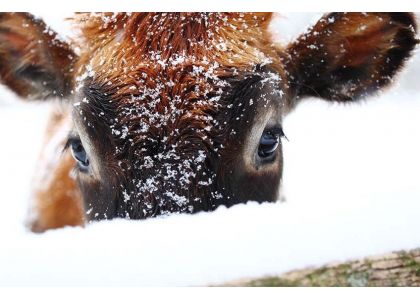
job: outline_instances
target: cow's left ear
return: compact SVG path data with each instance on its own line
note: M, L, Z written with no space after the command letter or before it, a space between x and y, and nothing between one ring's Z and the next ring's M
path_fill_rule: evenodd
M331 13L323 17L310 29L287 47L284 59L289 77L290 85L298 97L315 96L330 100L341 101L353 101L364 97L376 91L389 84L396 73L410 56L418 41L415 36L417 28L414 15L410 13Z

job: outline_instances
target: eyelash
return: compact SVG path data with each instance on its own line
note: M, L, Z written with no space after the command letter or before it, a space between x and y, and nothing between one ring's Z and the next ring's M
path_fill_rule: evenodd
M62 152L65 152L66 151L70 148L71 144L75 142L81 140L78 137L70 136L67 140L62 150Z

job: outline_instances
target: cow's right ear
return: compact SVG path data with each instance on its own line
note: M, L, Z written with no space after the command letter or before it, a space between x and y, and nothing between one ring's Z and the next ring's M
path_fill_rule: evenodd
M56 33L46 26L44 22L27 13L0 13L0 82L6 85L17 94L23 98L38 99L44 99L52 97L64 97L71 93L71 80L73 71L73 67L76 56L68 44L58 39Z

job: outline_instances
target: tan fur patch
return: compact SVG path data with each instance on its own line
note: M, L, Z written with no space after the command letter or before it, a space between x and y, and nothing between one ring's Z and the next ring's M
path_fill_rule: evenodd
M58 110L53 112L47 127L46 142L39 161L38 168L42 173L37 173L33 184L34 188L33 193L33 206L28 224L31 230L35 232L42 232L49 229L58 228L66 226L83 226L84 222L84 210L80 193L75 179L71 174L75 164L70 152L62 152L72 120L66 111L63 112Z

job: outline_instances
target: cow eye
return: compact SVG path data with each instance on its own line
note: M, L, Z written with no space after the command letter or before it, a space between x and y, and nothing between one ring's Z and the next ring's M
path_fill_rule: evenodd
M267 161L271 161L275 158L276 151L280 142L280 138L284 136L284 134L281 128L270 128L272 129L268 129L264 130L259 142L258 153L258 155L262 160Z
M71 149L72 155L77 162L78 166L81 171L85 172L88 170L89 164L89 160L86 152L79 138L75 138L70 140L69 141Z

